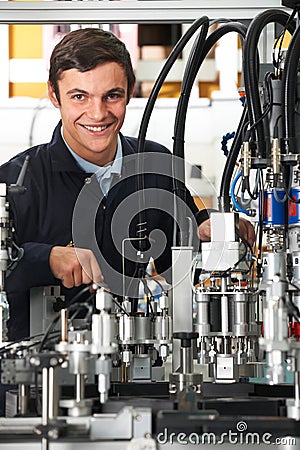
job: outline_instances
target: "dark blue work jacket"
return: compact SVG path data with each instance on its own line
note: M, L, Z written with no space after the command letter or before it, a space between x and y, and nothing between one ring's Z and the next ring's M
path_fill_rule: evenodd
M53 246L67 246L72 240L77 247L91 248L98 260L106 283L112 292L122 296L125 284L127 290L131 277L136 275L136 262L137 256L136 243L137 231L146 228L141 233L150 237L151 248L146 248L144 256L145 265L150 255L154 257L157 271L168 278L171 265L170 249L173 241L173 185L171 175L172 166L170 152L164 147L152 141L146 141L144 155L140 163L137 158L137 139L121 135L123 153L122 176L113 180L108 195L104 197L96 178L79 167L62 140L59 123L55 130L50 143L36 146L18 155L0 167L0 181L9 184L15 183L26 155L31 155L24 183L27 190L24 195L9 197L10 211L15 229L15 242L24 249L24 255L7 279L6 288L10 304L9 339L14 340L28 335L29 299L29 289L34 286L61 284L52 275L49 265L49 255ZM197 209L189 192L185 190L186 201L189 214L195 217ZM140 198L137 194L139 188L137 171L143 172L144 195ZM146 208L146 223L137 228L140 218L137 211ZM75 291L62 288L62 294L67 295ZM122 273L124 269L127 277L123 278ZM135 239L129 242L129 237Z

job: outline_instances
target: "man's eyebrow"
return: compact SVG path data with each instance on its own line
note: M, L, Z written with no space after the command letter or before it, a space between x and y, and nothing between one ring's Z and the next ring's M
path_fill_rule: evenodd
M79 93L84 94L88 94L88 92L82 89L77 88L73 88L75 89L72 89L68 91L67 92L68 96L70 94Z
M113 88L109 90L106 94L108 94L118 92L122 94L125 94L125 90L122 88L115 87L117 88Z
M87 95L90 94L86 91L82 89L78 88L74 88L70 90L65 94L70 95L75 93L78 94L78 93ZM116 87L117 88L113 88L106 92L105 95L109 95L107 94L118 92L122 94L125 94L125 89Z

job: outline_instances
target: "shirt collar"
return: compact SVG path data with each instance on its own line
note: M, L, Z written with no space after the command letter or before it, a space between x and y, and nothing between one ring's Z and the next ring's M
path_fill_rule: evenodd
M110 174L121 175L122 165L122 145L121 140L118 134L118 142L116 154L112 164L102 167L92 163L84 159L74 152L64 139L63 132L63 127L61 127L61 135L64 142L71 155L72 155L77 163L81 169L88 173L97 173L97 176L101 176L109 170Z

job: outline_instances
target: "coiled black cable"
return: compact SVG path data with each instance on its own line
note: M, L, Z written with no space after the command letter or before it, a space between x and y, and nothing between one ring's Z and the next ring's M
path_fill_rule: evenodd
M300 54L300 27L298 27L293 35L287 51L285 64L282 75L282 98L281 103L283 120L282 121L282 128L284 144L283 153L299 153L296 149L296 138L295 115L295 105L297 94L297 77Z
M231 150L228 156L223 173L221 184L219 202L219 209L227 213L230 209L230 184L234 168L240 149L242 143L243 129L248 119L247 106L245 106L243 112L239 125L232 144ZM207 39L202 53L198 61L198 70L210 50L221 38L221 37L230 32L237 32L241 37L245 37L247 29L243 24L236 22L230 22L221 26L210 35Z
M267 10L258 15L251 23L248 29L245 42L243 63L244 67L244 71L245 87L248 106L250 125L256 123L253 139L256 143L257 147L256 152L256 156L263 158L266 158L266 146L263 123L261 119L262 111L259 93L258 78L259 66L258 53L257 48L260 35L265 26L273 22L286 26L289 31L293 32L295 28L295 24L292 22L287 26L290 17L288 13L283 12L275 9L273 10Z
M157 98L160 90L167 76L178 57L186 45L197 30L205 24L209 23L209 19L206 15L194 21L191 26L176 44L164 65L153 87L147 102L142 118L138 136L138 144L137 151L138 149L137 166L137 185L139 208L139 218L138 223L146 223L145 207L144 188L143 159L141 155L144 151L146 135L150 118ZM146 244L147 236L147 231L144 233L139 235L138 247L140 251L144 251Z
M184 142L185 126L188 104L190 97L191 89L198 72L206 56L216 43L226 34L230 32L236 32L243 38L246 36L247 29L243 24L236 22L229 22L214 30L206 40L202 50L201 47L201 35L199 38L191 52L191 57L189 63L186 68L183 80L180 99L179 100L177 108L174 129L174 138L173 154L178 157L184 159ZM181 245L187 245L188 236L187 223L184 212L179 208L177 208L177 220L179 224L181 241ZM175 187L174 188L176 194L181 198L181 192L183 192L182 183L181 177L184 172L184 168L178 170L179 174L175 173L174 180ZM175 158L175 166L177 167L181 161ZM229 186L228 188L228 196L229 194Z
M192 48L185 68L180 95L177 107L174 126L174 137L173 154L175 158L172 159L173 167L173 191L175 195L175 202L179 199L183 200L181 207L175 207L175 224L178 224L178 242L174 242L174 245L188 245L189 237L189 227L187 217L186 199L185 180L185 160L184 149L185 127L187 111L189 101L192 88L200 66L199 61L202 60L201 56L209 27L209 23L207 21L203 26Z

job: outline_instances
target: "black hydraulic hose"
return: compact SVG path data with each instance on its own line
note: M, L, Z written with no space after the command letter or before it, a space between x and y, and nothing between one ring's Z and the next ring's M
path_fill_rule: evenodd
M225 164L224 170L222 176L220 188L220 195L218 201L219 210L223 212L229 212L231 208L230 199L230 188L232 176L235 166L240 150L244 137L244 130L245 126L248 121L248 108L247 104L245 104L238 128L235 134L233 142Z
M187 65L182 85L181 95L178 104L175 121L174 132L174 141L173 152L174 156L182 158L183 162L182 168L179 160L175 157L175 164L178 174L175 169L174 184L175 193L181 198L184 192L183 187L181 182L184 181L184 143L186 116L191 90L195 79L203 61L209 52L222 36L230 32L237 32L244 39L247 29L243 24L236 22L229 22L215 30L207 39L201 52L199 51L201 47L201 35L191 52L190 63ZM179 223L180 237L181 244L186 245L188 238L187 222L184 211L177 207L176 216L177 222Z
M226 161L226 162L222 177L220 191L220 196L218 201L220 210L224 212L230 211L230 185L233 172L243 139L243 130L248 119L247 106L244 106L243 113L239 125L232 144L231 150ZM230 32L237 32L244 39L248 30L242 23L231 22L220 27L210 35L206 42L205 48L203 51L203 57L205 57L209 51L222 36Z
M264 130L263 123L261 119L262 111L260 100L258 82L258 54L257 49L260 35L265 26L273 22L286 26L290 17L289 14L275 9L262 12L250 24L246 37L244 48L244 58L243 56L244 70L245 88L248 105L248 109L250 125L256 124L255 130L254 130L257 147L257 156L264 158L266 157L266 144L264 136ZM294 25L292 22L288 27L289 30L294 30Z
M295 104L297 96L297 77L300 54L300 27L298 27L295 32L288 47L284 69L282 75L282 96L281 100L282 116L283 117L282 124L283 139L284 143L283 153L298 153L296 149L296 138L295 115Z
M243 37L245 37L247 29L243 24L235 22L230 22L221 26L216 30L207 38L201 53L194 52L193 56L193 60L185 72L185 77L182 85L181 96L178 103L176 114L174 130L174 140L175 144L173 150L174 155L184 158L184 135L186 118L187 108L190 96L191 89L193 85L196 76L205 58L214 45L216 44L221 37L230 32L237 32Z
M230 211L230 198L229 194L230 188L230 183L235 163L241 146L243 130L247 120L247 108L245 107L239 127L234 139L231 152L226 161L226 164L222 180L221 192L220 196L221 200L221 204L227 205L224 211ZM198 56L197 63L194 70L195 76L208 53L215 44L219 41L221 37L230 32L237 32L241 37L245 37L247 29L243 24L236 22L230 22L221 26L210 35L206 41L202 53ZM179 125L185 123L186 113L186 107L179 111L177 111L178 115L176 122ZM177 129L174 136L180 136L179 143L184 143L184 133L183 135L184 127L181 130ZM188 97L184 97L186 103L187 105ZM184 106L182 102L181 107Z
M189 223L187 217L185 178L184 138L185 134L185 122L188 104L191 92L199 68L197 61L202 52L209 27L209 21L203 25L199 34L195 41L191 50L189 56L185 69L182 82L181 92L178 103L176 112L174 128L174 137L172 166L173 186L175 206L175 216L174 221L179 231L177 241L173 245L188 245L189 241ZM178 205L178 199L182 199L182 205Z
M220 195L218 201L219 210L223 212L230 212L230 187L232 176L234 169L244 138L244 130L245 126L248 121L248 108L247 104L245 104L238 128L234 136L230 151L226 160L225 166L223 171L221 183L220 188Z
M199 59L203 62L204 58L200 58L202 53L203 48L209 27L209 23L203 24L203 26L199 35L194 44L189 56L185 69L183 77L181 91L177 106L174 127L174 134L173 141L174 139L173 152L174 155L184 159L184 141L185 127L187 108L192 88L200 66L198 63Z
M144 184L143 163L143 158L139 155L144 152L145 140L149 122L158 94L167 76L178 57L191 38L200 27L209 22L208 16L204 16L194 21L191 26L180 39L174 47L163 67L153 87L147 102L142 118L138 136L138 144L137 148L138 152L137 163L137 184L139 207L139 216L137 233L139 238L138 245L139 250L143 252L146 245L146 236L147 230L145 214ZM143 229L143 233L141 233L141 228Z
M145 139L149 122L157 97L162 86L165 80L173 65L184 48L188 42L198 29L205 24L209 22L208 16L203 16L193 22L191 26L186 32L180 39L175 46L170 54L161 71L153 87L147 102L143 115L139 131L138 140L138 152L141 153L144 151Z

